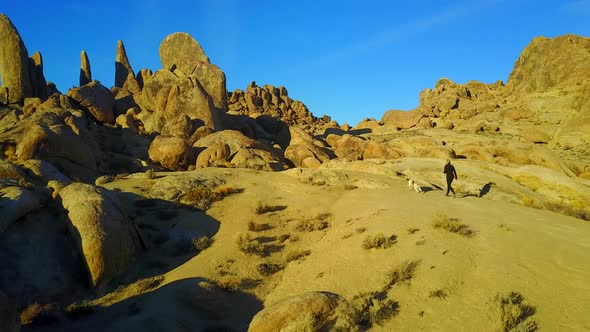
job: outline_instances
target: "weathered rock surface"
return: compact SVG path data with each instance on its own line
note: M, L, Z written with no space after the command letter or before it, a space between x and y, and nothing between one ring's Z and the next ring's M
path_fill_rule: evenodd
M408 111L392 110L388 111L383 115L381 120L384 124L391 125L395 126L402 129L408 129L412 127L417 126L419 122L424 116L421 110L415 109L416 110Z
M29 61L28 52L17 29L6 15L0 13L0 75L2 78L2 88L5 89L5 103L18 103L22 102L24 98L33 96L33 90L31 84L30 66Z
M95 186L81 183L72 183L61 190L58 194L64 207L67 211L70 231L86 263L88 269L91 286L100 287L104 285L115 276L124 271L136 258L142 251L139 237L135 228L130 224L124 211L119 204L119 199L115 197L113 193Z
M92 82L92 75L90 63L87 53L83 50L82 50L80 54L80 60L81 64L80 71L79 85L82 86Z
M23 216L40 208L40 199L32 192L19 186L7 186L9 187L0 188L0 215L3 215L0 219L0 234L2 234L10 225Z
M129 91L132 93L136 93L141 90L140 86L136 79L135 75L129 62L123 42L119 39L117 43L117 48L115 66L115 86Z
M33 97L41 98L41 100L45 100L48 96L48 92L47 83L43 71L43 60L42 56L40 52L35 52L29 61L29 69L32 92Z
M150 159L154 162L160 163L164 167L173 171L182 170L186 170L191 162L191 149L182 139L175 137L168 137L159 135L152 141L148 152Z
M197 64L201 62L208 64L210 63L209 59L205 54L203 50L193 37L186 33L181 32L177 32L167 36L162 42L159 49L160 57L162 63L162 67L167 70L172 71L178 69L187 75L192 74Z
M325 292L309 292L294 296L282 300L262 310L255 315L250 324L248 330L250 332L291 331L291 329L296 329L300 331L319 331L330 330L336 322L337 316L335 310L343 300L336 294Z
M331 158L324 149L324 147L322 143L316 140L309 134L300 128L294 127L289 127L290 137L290 144L285 150L285 158L289 159L296 167L308 167L317 168L322 163L327 161Z
M15 306L5 294L0 290L0 331L5 332L16 332L20 331L20 320Z
M89 112L96 121L106 123L113 124L115 120L113 109L115 101L113 96L109 90L97 81L95 81L77 88L73 88L67 92L67 96L78 102L81 107Z

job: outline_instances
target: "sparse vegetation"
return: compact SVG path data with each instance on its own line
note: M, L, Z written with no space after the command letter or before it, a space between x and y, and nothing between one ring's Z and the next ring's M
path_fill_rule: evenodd
M356 232L356 233L360 234L365 232L366 231L366 227L360 227L355 230Z
M86 303L72 303L65 308L64 311L67 317L74 320L79 319L85 316L91 315L94 311L94 307Z
M336 324L336 331L363 331L368 329L372 326L382 324L389 319L396 315L398 310L398 303L386 297L385 294L378 292L362 292L349 299L347 303L340 305L337 309L337 313L339 317L345 317L348 319L339 319Z
M311 251L309 250L295 250L290 252L285 256L285 260L288 262L299 260L311 254Z
M429 292L429 297L434 298L446 299L448 295L444 289L437 289Z
M56 305L50 304L45 304L43 305L37 302L34 302L24 308L20 313L20 318L21 324L25 325L29 324L36 325L45 325L54 321L57 319L54 315L55 310L57 309Z
M534 307L525 303L522 295L516 292L511 292L506 294L498 294L491 300L491 314L497 325L497 330L500 332L516 331L521 332L532 332L537 330L538 328L537 322L529 318L534 315L536 311Z
M421 230L418 228L409 228L408 230L408 234L413 234Z
M521 199L521 204L525 206L537 209L553 211L554 212L574 217L580 219L590 221L590 210L585 208L584 204L576 200L570 201L558 201L542 202L534 199L528 196L523 196Z
M426 243L425 239L421 239L417 241L414 243L418 246L421 246L425 244Z
M238 234L237 240L237 244L240 251L250 255L265 256L265 249L264 245L257 240L253 238L247 233Z
M436 214L433 220L433 227L436 229L440 228L450 232L459 234L463 236L470 237L475 235L475 231L465 224L460 223L458 219L454 218L449 218L444 214Z
M249 221L248 224L248 229L249 231L258 232L270 229L270 225L269 225L265 223L257 223L253 221Z
M358 188L358 186L351 184L345 184L344 186L344 190L353 190Z
M188 205L193 206L202 210L207 210L213 202L219 200L219 196L213 191L207 187L197 187L187 192L181 197L180 202Z
M257 266L257 268L258 272L263 276L268 276L272 275L276 273L284 268L284 266L280 264L268 263L262 263Z
M241 279L235 276L227 276L217 281L217 284L219 288L225 290L225 291L234 292L240 289L241 283L242 283Z
M394 235L387 237L382 233L378 233L373 235L368 235L364 240L361 246L365 249L379 248L386 249L390 247L397 242L397 237Z
M312 220L303 220L299 222L296 226L296 229L299 231L306 232L310 232L325 229L329 227L329 222L324 220L310 219Z
M219 199L223 198L236 193L240 193L242 191L241 190L233 186L229 185L224 185L218 187L214 189L214 192Z
M286 209L286 206L276 205L271 205L263 203L259 201L257 201L254 207L254 210L257 215L265 214L266 213L280 211Z
M386 278L386 289L390 288L394 285L400 283L408 283L414 276L417 267L421 264L421 260L413 260L409 261L405 261L393 268L388 271Z
M213 243L215 241L207 236L197 236L192 239L192 243L194 248L199 252L209 248Z
M144 293L157 287L161 284L165 277L161 276L154 276L156 277L145 278L140 280L135 283L135 288L134 292L138 294Z

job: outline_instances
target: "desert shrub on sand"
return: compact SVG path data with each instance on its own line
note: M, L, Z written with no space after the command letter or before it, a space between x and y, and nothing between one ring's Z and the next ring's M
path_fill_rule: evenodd
M134 288L134 293L139 294L144 293L153 289L157 287L163 282L164 278L163 276L155 276L153 277L141 279L135 283Z
M265 249L264 245L257 240L253 238L247 233L241 233L243 234L238 234L236 242L240 251L250 255L265 256Z
M298 223L297 222L296 229L299 231L306 232L310 232L325 229L329 227L329 222L324 220L319 220L313 219L311 220L303 220Z
M590 211L585 207L583 203L577 200L565 201L566 200L558 201L554 201L542 202L525 195L521 199L521 204L525 206L537 209L547 210L581 219L590 221Z
M386 249L390 247L397 242L397 237L394 235L387 237L382 233L376 233L378 234L369 235L363 240L362 247L365 249L379 248Z
M356 233L360 234L365 232L367 230L366 227L360 227L355 229Z
M241 284L242 280L236 276L227 276L217 281L217 286L221 289L226 290L224 291L234 292L240 289Z
M398 303L386 297L386 294L378 292L362 292L347 300L347 304L339 305L336 311L338 317L345 317L348 319L339 319L336 324L335 331L364 331L372 326L382 324L389 319L396 315L398 310Z
M497 331L502 332L516 331L521 332L532 332L537 330L538 328L537 322L529 318L534 315L536 311L534 307L525 303L522 295L516 292L512 292L504 294L498 293L491 301L491 315L496 324Z
M286 206L278 205L272 205L264 203L260 202L262 201L257 201L254 206L254 212L258 215L264 214L266 213L280 211L286 209Z
M283 269L285 267L281 264L269 263L262 263L257 266L257 268L258 272L263 276L269 276L274 274Z
M223 198L236 193L240 193L242 190L239 189L234 186L230 185L224 185L214 188L214 192L219 198Z
M456 233L468 237L475 235L475 231L465 224L460 223L457 218L449 218L444 214L436 214L433 219L433 227L436 229L440 228L446 230L446 231Z
M311 254L311 251L309 250L295 250L290 252L285 256L285 260L288 262L299 260Z
M258 232L270 229L270 227L268 224L264 223L257 223L253 221L249 221L248 224L248 229L249 231Z
M412 278L413 278L417 268L421 264L421 260L408 260L392 268L387 272L386 279L386 289L390 288L394 285L400 283L409 283Z
M413 234L421 230L418 228L410 228L406 231L408 231L408 234Z
M436 289L429 292L429 297L434 298L446 299L448 295L446 291L443 289Z
M46 325L51 323L57 320L55 313L57 306L53 304L41 304L37 302L34 302L24 308L20 313L20 318L21 324L26 325L30 324L35 325Z
M197 236L192 239L192 242L194 249L200 252L208 248L213 244L214 240L210 238L207 236Z
M198 208L202 210L207 210L213 202L219 199L218 195L208 187L197 187L187 192L181 197L180 202L184 204L190 205Z

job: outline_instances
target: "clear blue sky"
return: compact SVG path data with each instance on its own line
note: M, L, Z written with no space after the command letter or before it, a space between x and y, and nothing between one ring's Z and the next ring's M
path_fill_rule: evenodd
M210 59L226 73L228 90L244 89L250 81L287 87L292 98L302 100L317 117L327 113L340 123L354 124L366 117L380 118L387 109L411 109L417 106L420 90L433 87L438 78L446 77L462 84L473 79L489 83L499 80L506 81L514 63L523 48L536 36L554 37L568 33L590 36L590 0L539 1L531 0L409 1L346 1L296 0L292 1L218 0L187 1L175 0L108 0L96 1L0 0L0 12L7 14L21 33L30 54L40 49L44 57L46 79L55 82L63 93L79 82L79 53L83 49L88 52L94 77L109 87L113 85L117 39L123 40L132 66L136 73L140 68L161 69L158 48L165 35L178 31L188 32L200 43Z

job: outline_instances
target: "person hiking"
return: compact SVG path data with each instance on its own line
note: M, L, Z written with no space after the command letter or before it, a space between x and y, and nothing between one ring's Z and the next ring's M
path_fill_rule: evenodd
M457 174L455 169L453 165L452 166L450 160L447 160L446 164L444 167L443 173L447 174L446 175L447 187L447 191L445 195L445 196L449 196L449 192L453 192L453 197L455 197L455 192L452 187L451 185L454 179L457 179Z

